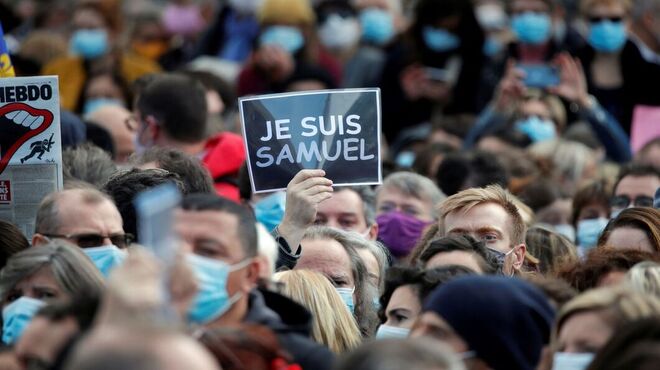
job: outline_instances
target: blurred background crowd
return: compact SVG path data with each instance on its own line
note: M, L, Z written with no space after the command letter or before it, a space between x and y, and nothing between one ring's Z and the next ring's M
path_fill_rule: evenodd
M48 195L40 205L31 239L10 223L0 220L0 294L3 324L0 369L181 369L492 370L656 369L660 360L660 0L0 0L0 22L16 76L58 75L61 108L64 190ZM322 170L301 170L283 192L252 194L237 99L248 95L378 86L381 95L383 185L335 187ZM180 239L175 258L164 259L134 244L140 230L133 201L138 193L165 183L174 184L184 197L171 231Z

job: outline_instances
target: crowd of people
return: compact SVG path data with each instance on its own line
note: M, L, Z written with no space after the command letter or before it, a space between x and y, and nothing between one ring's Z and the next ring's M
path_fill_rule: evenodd
M645 370L660 365L660 65L660 0L0 0L0 21L17 76L58 75L64 189L45 196L36 214L34 234L24 235L16 225L0 220L0 302L2 309L0 369L133 370L325 370ZM285 191L252 193L237 97L275 93L359 87L380 87L382 115L382 185L335 186L323 169L303 169L292 177ZM158 245L144 245L134 201L138 194L167 183L183 195L165 235L172 235L173 254L168 259Z

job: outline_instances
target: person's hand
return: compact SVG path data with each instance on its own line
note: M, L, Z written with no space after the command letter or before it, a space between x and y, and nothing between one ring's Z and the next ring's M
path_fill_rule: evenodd
M424 98L439 103L446 102L452 89L446 83L430 79L424 67L420 65L415 64L405 68L401 74L400 81L402 88L407 98L413 101Z
M169 272L169 278L168 287L170 302L172 306L178 315L178 317L185 318L189 308L193 301L198 291L198 285L194 273L184 257L184 253L179 253Z
M112 325L126 323L137 317L146 317L156 309L166 299L161 283L162 268L153 255L138 246L133 246L123 264L115 268L111 273L107 281L106 289L98 321L100 325L108 324Z
M414 101L419 99L423 97L423 90L421 85L424 78L424 71L422 67L418 65L412 65L405 68L402 72L400 76L400 82L402 89L404 93L408 99Z
M287 191L285 213L282 221L278 227L278 231L285 239L294 253L302 238L306 229L313 224L316 218L318 204L331 197L333 192L332 181L324 177L326 172L322 170L300 170L288 184Z
M267 72L269 77L274 81L284 81L293 74L295 67L295 62L290 54L279 47L271 45L263 45L255 53L253 60L257 67Z
M513 106L519 102L522 97L526 94L527 89L524 83L525 72L515 67L515 62L512 60L508 60L505 74L497 86L494 101L494 109L500 112L505 112L512 109Z
M577 58L573 58L567 53L562 53L555 59L555 63L558 67L560 72L560 83L556 86L548 88L548 91L578 105L583 108L587 108L591 105L591 101L589 97L586 79L581 63Z

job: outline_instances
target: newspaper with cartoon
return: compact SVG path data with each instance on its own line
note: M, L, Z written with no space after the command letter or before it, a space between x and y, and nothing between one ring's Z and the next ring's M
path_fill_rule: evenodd
M34 232L34 221L39 204L46 195L62 188L62 165L58 81L56 76L0 78L0 219L11 222L18 226L29 239Z

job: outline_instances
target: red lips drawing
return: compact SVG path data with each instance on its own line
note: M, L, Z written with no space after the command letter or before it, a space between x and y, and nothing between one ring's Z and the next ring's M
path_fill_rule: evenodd
M19 148L29 140L40 134L50 127L53 121L53 115L49 110L37 109L22 103L11 103L0 108L0 174L5 170L10 160Z

